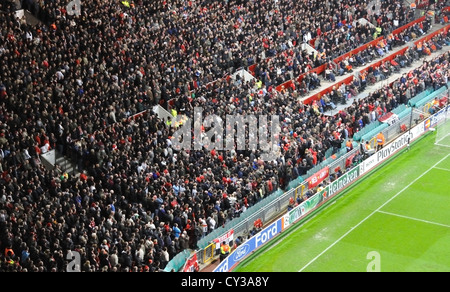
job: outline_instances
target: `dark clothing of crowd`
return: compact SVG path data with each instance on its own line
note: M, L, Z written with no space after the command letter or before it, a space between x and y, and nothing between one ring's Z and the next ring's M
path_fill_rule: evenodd
M237 68L262 60L261 53L276 55L280 44L294 40L299 46L303 28L328 30L341 21L341 16L328 18L325 8L319 6L320 1L311 1L318 10L317 24L308 24L299 11L306 11L301 1L230 1L218 4L214 0L195 5L188 1L137 1L129 9L117 1L93 1L81 16L68 16L66 6L70 1L45 1L43 6L36 5L37 1L21 2L44 22L34 27L13 17L12 6L0 6L4 19L0 24L0 182L0 271L64 271L67 265L66 256L72 250L81 254L80 271L161 271L174 256L187 249L195 249L199 240L213 230L219 228L279 188L284 189L292 179L302 175L325 158L327 149L337 150L342 142L367 123L354 123L367 112L366 105L390 102L384 95L371 95L369 99L333 116L322 115L320 105L299 103L295 92L288 90L281 93L254 82L228 82L219 78ZM193 116L193 107L203 107L205 116L213 113L220 116L231 114L279 115L282 122L279 159L269 162L261 160L260 151L178 151L171 148L170 138L176 130L148 110L158 103L167 108L170 99L180 115ZM39 156L52 149L74 160L81 175L66 174L58 167L48 171ZM425 86L438 82L434 72L439 69L440 79L448 73L448 53L435 62L425 65L428 75L412 74L418 78L428 78ZM344 1L362 13L359 1ZM407 101L402 97L394 96L398 104ZM218 79L209 89L202 85ZM407 82L406 89L417 86Z

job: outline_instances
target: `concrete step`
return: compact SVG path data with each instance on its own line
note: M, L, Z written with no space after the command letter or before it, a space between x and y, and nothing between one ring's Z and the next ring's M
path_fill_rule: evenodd
M59 158L55 158L57 159L55 160L57 164L60 164L65 162L67 160L63 157L57 157Z
M76 168L75 164L70 161L65 157L61 155L61 154L57 152L56 155L56 163L62 171L74 175L79 173Z

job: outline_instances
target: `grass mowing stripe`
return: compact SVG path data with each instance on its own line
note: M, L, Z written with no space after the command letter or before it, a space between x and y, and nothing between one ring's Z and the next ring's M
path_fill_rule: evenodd
M357 224L358 225L354 226L342 236L332 244L313 259L301 269L298 271L300 272L302 271L315 261L326 252L339 242L345 237L353 230L356 228L376 213L382 208L407 189L413 184L438 165L440 163L446 159L450 156L448 153L445 157L440 160L411 182L400 191L392 197L382 205Z
M430 224L436 225L444 227L450 228L450 225L443 224L435 222L433 222L426 220L415 218L409 216L399 215L401 214L396 214L389 212L379 210L378 212L381 213L389 215L403 218L417 221Z

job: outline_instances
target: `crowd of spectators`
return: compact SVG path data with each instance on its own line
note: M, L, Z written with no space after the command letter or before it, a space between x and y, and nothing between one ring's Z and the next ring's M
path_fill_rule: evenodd
M68 16L65 5L71 1L51 1L31 9L44 22L35 27L15 18L6 3L0 6L4 20L0 24L0 181L0 271L63 271L67 265L66 256L70 249L81 253L81 271L160 271L175 255L188 248L195 248L198 240L213 230L220 227L275 190L285 188L289 181L302 175L323 159L328 148L338 149L342 142L364 126L359 120L364 118L371 104L392 104L384 95L373 96L333 116L323 115L319 103L307 105L297 100L297 92L289 89L279 92L256 81L217 82L207 89L201 85L220 77L231 68L238 68L248 56L258 62L258 49L268 52L289 39L285 25L293 22L294 30L302 31L302 13L293 13L293 1L229 1L218 5L213 1L204 1L200 4L188 1L137 1L129 8L117 1L93 1L88 9L82 9L82 16ZM222 116L233 113L279 115L282 122L279 159L263 162L258 151L174 151L169 140L175 130L146 108L175 97L174 105L180 114L191 116L194 107L204 107L204 114L213 113ZM51 149L75 159L80 175L72 176L56 168L49 171L38 157ZM439 70L440 78L448 77L448 53L424 67L427 76L412 74L419 79L429 77L433 86L438 81L435 72ZM38 1L23 1L23 5L31 5ZM187 94L197 87L195 95ZM308 1L317 6L320 1Z
M336 103L347 103L351 98L356 96L368 86L390 77L393 73L397 73L403 68L409 67L414 61L437 51L450 44L450 37L446 34L439 34L423 43L419 43L423 48L420 50L417 45L407 49L405 53L398 55L390 61L383 62L378 66L373 65L360 72L358 78L354 78L353 82L347 85L343 84L339 87L335 87L329 92L320 97L318 104L319 110L322 113L335 107ZM385 100L388 104L382 107L384 110L380 111L381 107L375 106L379 110L370 114L371 118L365 120L361 125L366 125L372 121L376 120L382 115L390 111L401 104L406 104L409 99L418 94L427 88L433 88L434 90L446 84L448 75L446 71L440 71L435 77L431 77L430 72L424 71L421 76L417 70L408 74L408 78L412 78L413 82L406 82L405 78L406 74L403 74L401 86L397 86L397 81L392 88L385 88L381 89L386 92L384 96L388 95L387 89L391 90L389 96L396 96L396 99ZM424 47L429 50L425 53ZM369 96L378 92L370 93ZM372 110L375 107L371 106ZM357 128L352 130L358 130Z
M413 20L415 16L414 11L401 1L382 1L380 9L373 12L367 1L328 1L323 5L316 1L314 6L309 2L299 1L297 5L302 13L314 16L315 21L308 21L302 26L301 38L296 40L287 44L282 43L275 56L263 59L256 64L255 72L257 77L263 80L267 84L276 86L293 79L321 65L325 64L350 51L373 40L382 35L387 36L395 29ZM316 51L306 50L304 44L311 45Z
M337 76L342 76L349 73L353 73L358 67L365 66L383 57L396 48L404 45L409 42L416 40L421 36L427 33L431 27L430 23L430 19L426 18L424 21L415 24L396 34L389 33L386 38L381 39L374 45L370 45L365 48L354 55L350 55L337 62L328 62L323 73L323 79L335 82ZM384 63L379 67L370 66L369 71L364 73L364 80L357 80L357 84L348 86L342 85L340 90L335 90L330 102L331 107L335 108L338 103L346 103L348 95L353 98L361 91L365 90L367 84L372 84L378 81L385 79L394 72L399 70L412 62L411 57L407 55L400 55L393 61L388 63ZM321 78L314 72L306 72L301 79L292 79L290 87L294 90L301 96L307 95L310 91L321 87ZM436 46L441 47L446 43L444 39ZM284 85L281 90L285 90Z

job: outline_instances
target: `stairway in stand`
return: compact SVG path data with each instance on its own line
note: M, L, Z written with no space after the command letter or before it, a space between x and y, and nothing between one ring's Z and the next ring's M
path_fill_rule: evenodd
M76 165L69 160L58 152L56 152L56 162L55 166L59 168L62 172L63 173L67 173L70 175L75 176L79 175L79 171L77 169Z

